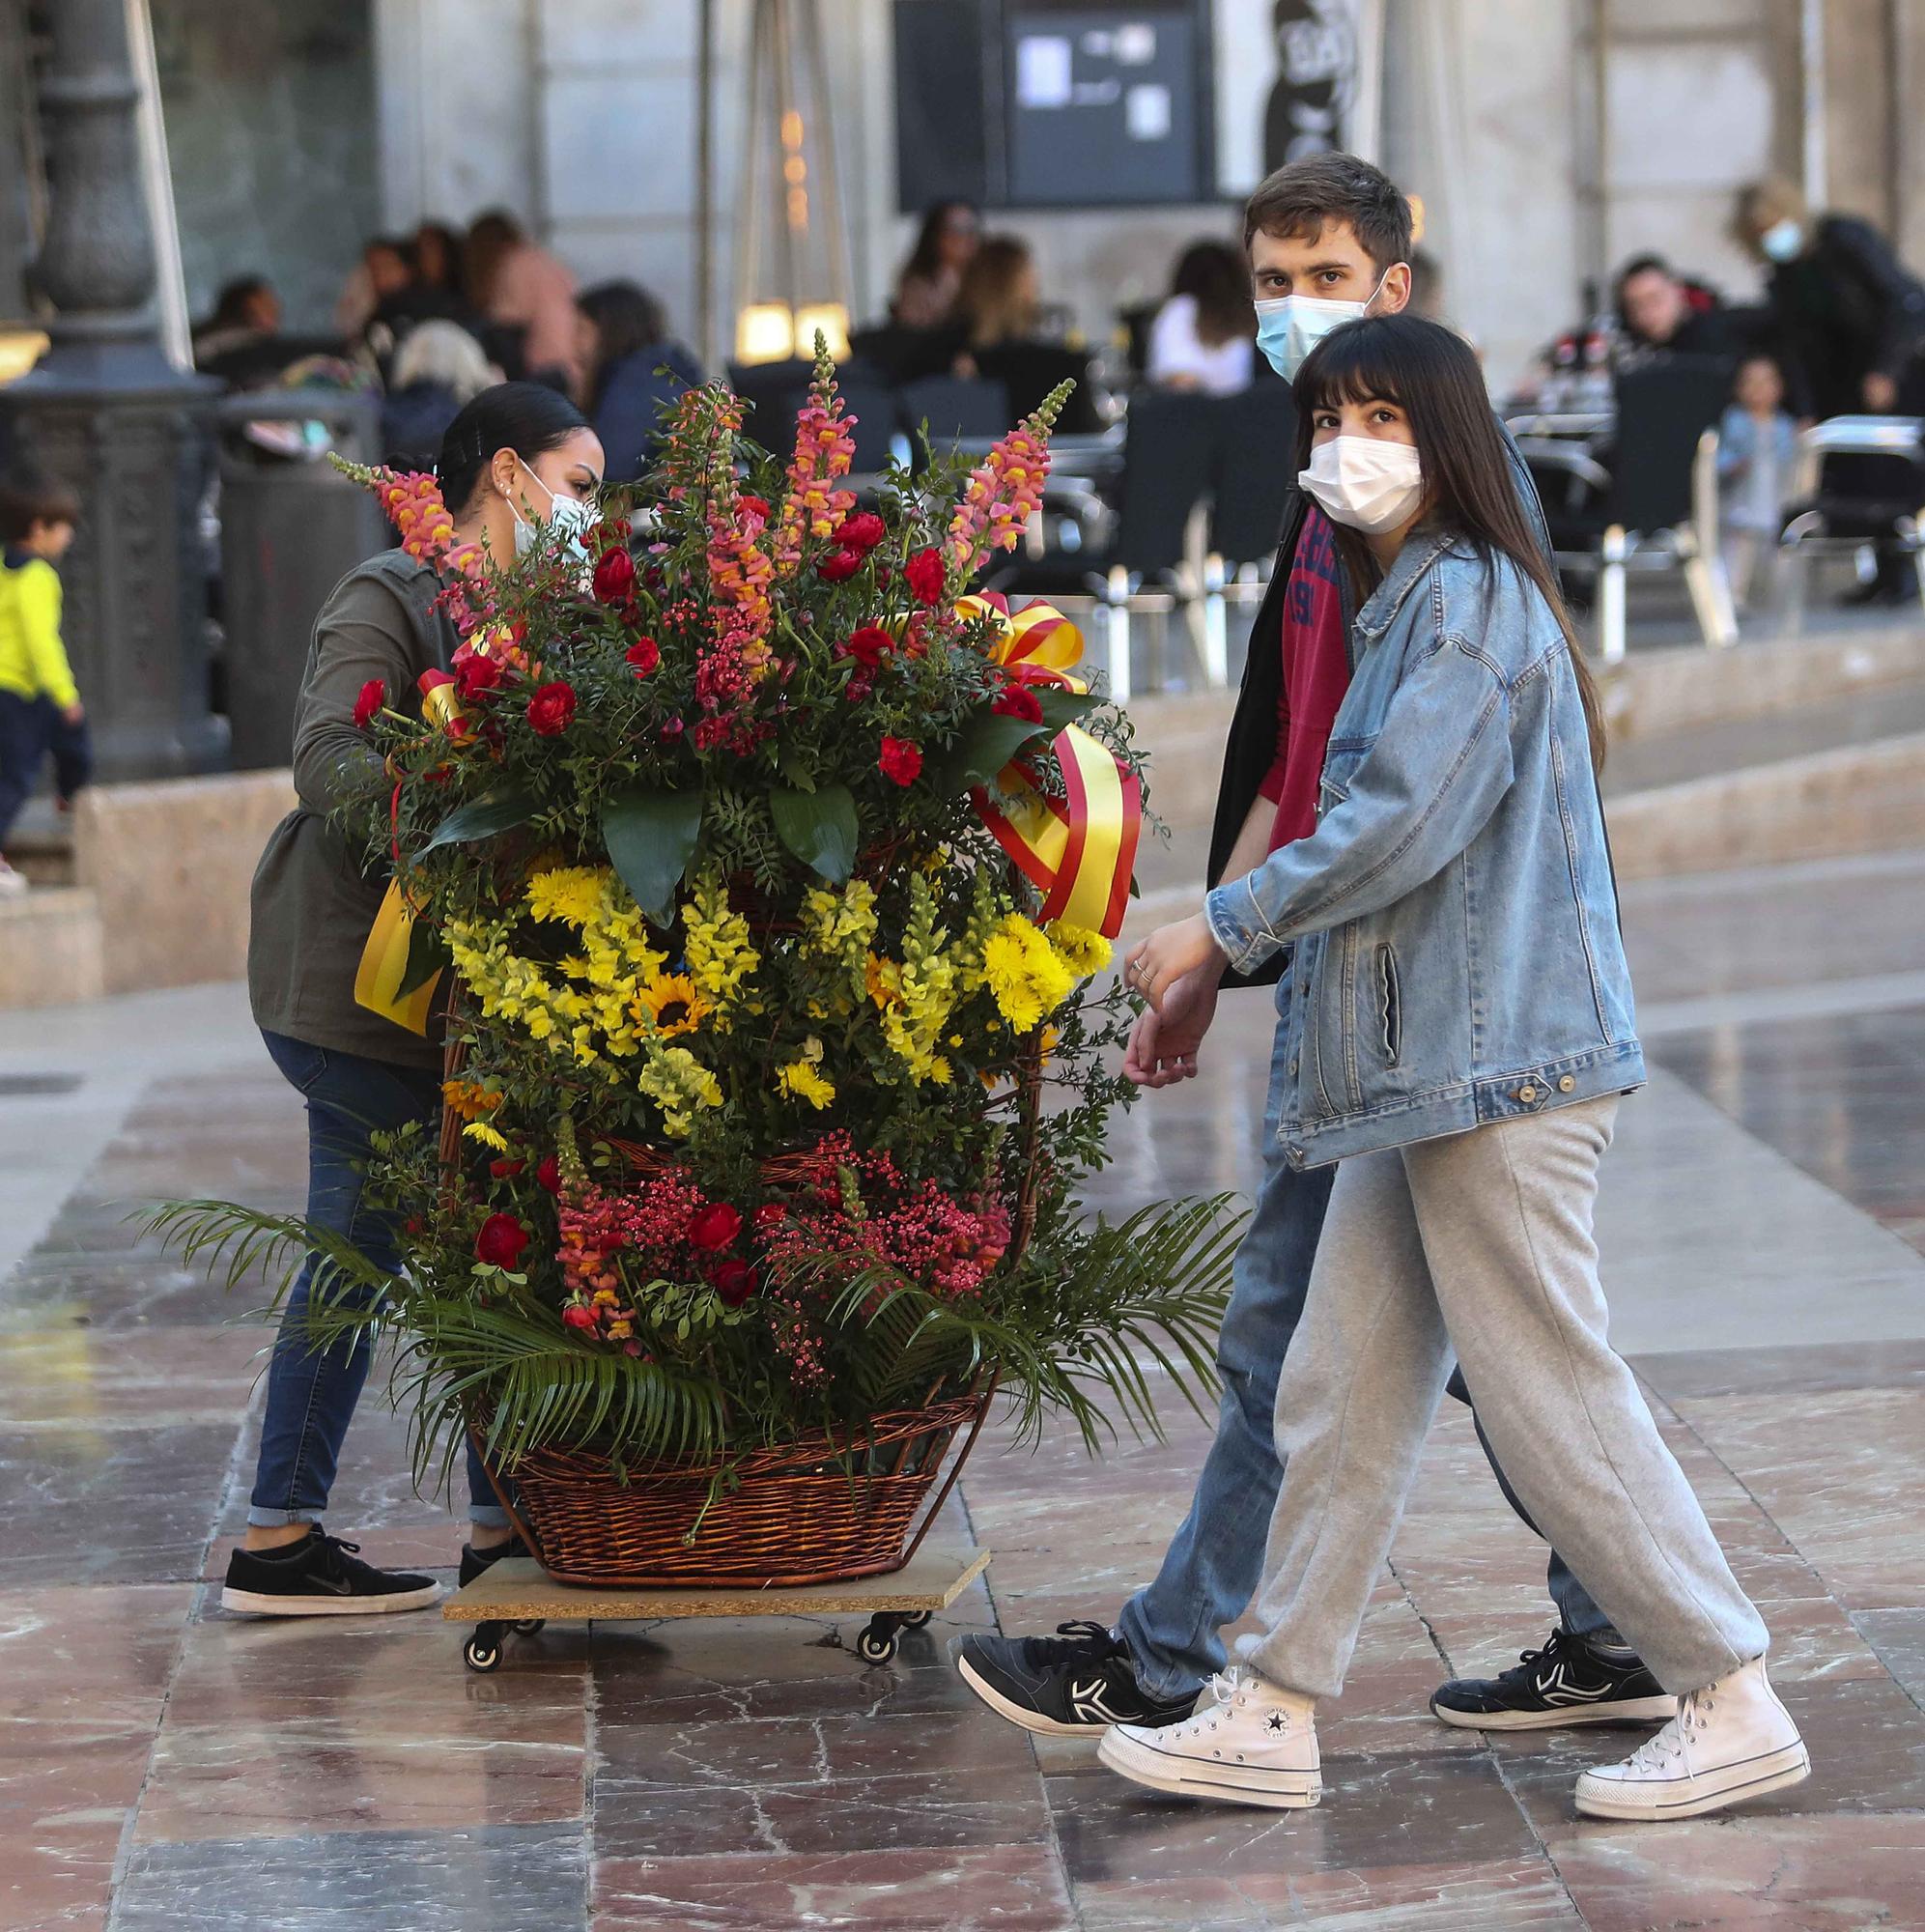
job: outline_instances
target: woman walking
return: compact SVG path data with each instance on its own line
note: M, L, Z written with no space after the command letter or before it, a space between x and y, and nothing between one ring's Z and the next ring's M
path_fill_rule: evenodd
M372 1135L436 1118L441 1102L441 1045L355 1004L355 970L383 895L383 880L368 876L328 812L361 788L387 782L360 724L369 706L417 707L419 675L446 668L459 639L440 602L441 581L428 565L394 548L354 568L336 587L318 619L297 709L294 770L299 804L273 835L253 880L249 1000L270 1057L306 1102L310 1156L308 1219L345 1238L387 1273L399 1267L394 1228L363 1200ZM412 1610L440 1595L431 1577L377 1570L322 1528L344 1437L368 1373L371 1342L317 1348L307 1329L312 1255L288 1298L269 1367L262 1438L243 1544L232 1553L222 1600L226 1608L275 1615ZM509 383L482 391L458 413L446 431L437 473L460 542L483 541L495 558L512 557L542 522L583 522L603 472L602 446L571 402L541 385ZM483 1466L469 1448L470 1539L461 1560L464 1584L508 1548L511 1531Z
M1293 993L1284 1024L1290 1079L1278 1133L1297 1165L1341 1161L1303 1317L1278 1386L1277 1433L1287 1470L1271 1524L1258 1620L1213 1703L1175 1727L1113 1727L1101 1747L1110 1768L1151 1787L1260 1805L1305 1807L1321 1795L1314 1706L1338 1694L1455 1355L1494 1450L1528 1512L1680 1706L1676 1718L1624 1762L1582 1774L1575 1802L1588 1814L1636 1819L1696 1815L1804 1778L1807 1751L1766 1675L1767 1629L1739 1586L1624 1362L1610 1350L1592 1226L1598 1174L1621 1095L1645 1079L1597 787L1598 706L1549 569L1526 526L1473 353L1439 325L1398 315L1345 325L1312 354L1296 380L1302 482L1336 524L1352 591L1370 591L1353 622L1354 678L1329 739L1316 830L1136 949L1125 970L1151 1005L1220 951L1241 971L1294 944Z

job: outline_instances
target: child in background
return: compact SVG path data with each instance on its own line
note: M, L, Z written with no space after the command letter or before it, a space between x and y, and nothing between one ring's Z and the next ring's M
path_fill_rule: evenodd
M56 798L64 810L91 774L91 758L84 714L61 638L62 585L54 566L70 546L78 517L78 501L59 487L36 483L0 488L0 540L6 545L0 570L0 847L5 843L49 753L54 759ZM25 879L0 856L0 898L25 892Z
M1721 421L1718 466L1720 481L1720 521L1726 571L1739 608L1748 609L1768 600L1786 504L1792 493L1798 428L1784 408L1785 383L1776 361L1767 354L1745 355L1736 371L1733 399Z

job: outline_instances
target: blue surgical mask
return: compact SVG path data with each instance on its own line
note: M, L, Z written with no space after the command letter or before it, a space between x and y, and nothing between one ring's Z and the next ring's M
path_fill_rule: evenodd
M1772 224L1759 239L1759 245L1767 257L1774 263L1785 264L1797 259L1803 247L1803 228L1797 219L1787 216Z
M1371 297L1361 301L1293 295L1254 303L1259 322L1258 346L1277 374L1292 382L1313 348L1341 324L1365 317L1388 276L1387 269Z
M551 507L547 523L563 535L563 554L577 562L585 563L590 560L584 534L596 520L597 511L592 504L557 495L530 469L524 465L525 473L549 498ZM520 559L537 541L537 526L522 517L511 497L508 504L515 519L515 555Z

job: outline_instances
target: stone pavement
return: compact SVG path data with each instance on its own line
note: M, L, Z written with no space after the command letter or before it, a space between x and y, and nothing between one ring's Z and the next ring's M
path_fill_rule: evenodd
M549 1629L487 1679L461 1670L455 1632L433 1616L269 1624L225 1617L216 1587L251 1467L260 1333L219 1291L133 1240L127 1204L190 1191L293 1205L302 1177L299 1119L227 986L0 1018L0 1927L333 1932L698 1932L845 1926L921 1932L1337 1927L1345 1932L1925 1927L1925 852L1631 887L1626 905L1655 1080L1622 1114L1600 1217L1617 1336L1774 1634L1776 1678L1812 1742L1813 1780L1733 1819L1651 1828L1576 1822L1570 1782L1623 1734L1489 1739L1434 1725L1424 1701L1442 1675L1503 1665L1548 1628L1540 1548L1497 1498L1462 1414L1446 1404L1343 1700L1325 1715L1326 1801L1303 1815L1207 1808L1137 1791L1099 1769L1087 1747L1033 1743L976 1705L942 1661L956 1629L1114 1613L1179 1520L1207 1431L1175 1406L1166 1444L1126 1443L1095 1465L1058 1436L1033 1455L992 1435L977 1454L955 1520L996 1550L988 1579L882 1669L860 1666L826 1621ZM1202 1080L1142 1105L1124 1127L1103 1199L1249 1182L1269 1023L1262 995L1235 996ZM457 1545L440 1504L410 1493L401 1425L371 1393L350 1443L334 1524L375 1559L449 1566Z

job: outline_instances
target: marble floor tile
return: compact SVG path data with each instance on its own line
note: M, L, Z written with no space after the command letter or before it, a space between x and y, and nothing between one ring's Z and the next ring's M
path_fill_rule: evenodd
M115 1899L113 1932L481 1932L481 1928L540 1928L540 1932L587 1932L588 1846L581 1827L550 1825L420 1833L372 1832L271 1839L237 1838L143 1845L132 1850Z
M1054 1856L1044 1844L809 1854L739 1853L713 1857L601 1858L596 1864L593 1932L807 1932L835 1926L876 1928L876 1932L1075 1932L1078 1926Z
M1876 1653L1886 1669L1913 1700L1925 1709L1925 1607L1910 1609L1870 1610L1854 1613L1852 1621ZM1925 1599L1925 1588L1918 1594Z
M1660 1828L1590 1824L1546 1832L1546 1848L1589 1932L1867 1932L1867 1928L1914 1928L1925 1924L1925 1812L1888 1816L1753 1816L1684 1821Z

